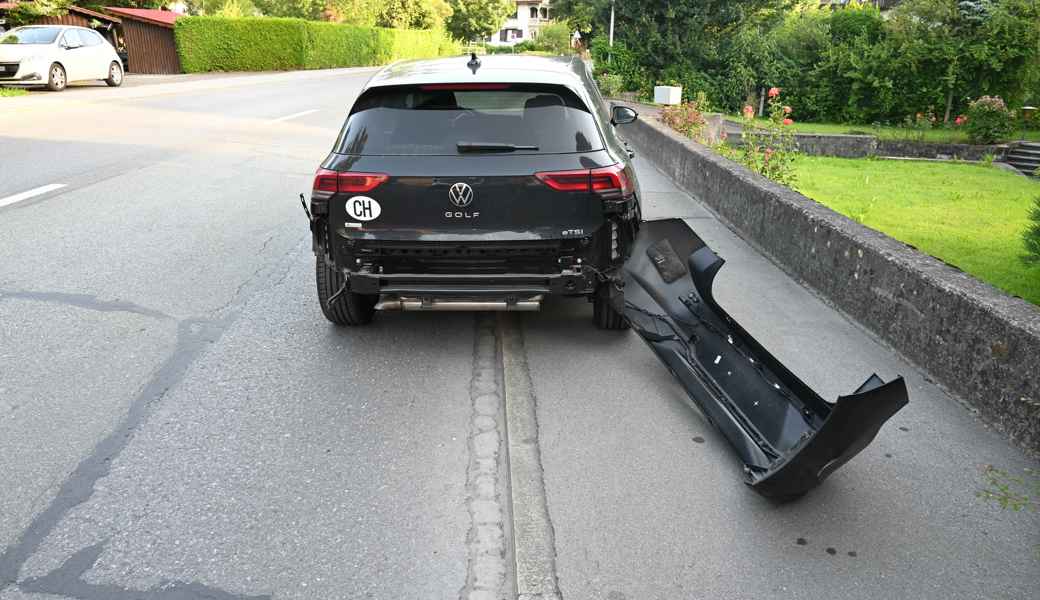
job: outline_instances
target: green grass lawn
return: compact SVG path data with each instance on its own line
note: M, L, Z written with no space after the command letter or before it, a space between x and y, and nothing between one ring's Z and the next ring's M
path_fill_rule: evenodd
M0 87L0 97L7 97L20 96L28 94L27 90L19 88L10 88Z
M846 216L939 258L1007 292L1040 306L1040 266L1027 267L1019 258L1025 252L1021 237L1028 224L1028 213L1033 198L1040 195L1040 183L991 166L937 162L859 159L801 156L796 159L797 180L794 186L798 191Z
M917 140L913 133L903 128L892 126L887 126L876 128L870 125L858 125L827 123L815 123L795 121L790 127L797 133L850 134L857 134L878 135L881 139L894 140ZM970 143L963 130L952 128L941 128L924 131L923 141L939 143ZM1029 140L1040 141L1040 130L1033 129L1024 132L1016 131L1011 138L1015 140L1024 137ZM727 120L737 123L742 123L738 117L726 116ZM755 120L764 123L764 118Z

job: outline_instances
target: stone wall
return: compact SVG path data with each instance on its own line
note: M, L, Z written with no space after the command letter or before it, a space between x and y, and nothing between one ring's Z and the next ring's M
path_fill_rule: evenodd
M799 133L794 136L798 150L806 155L851 158L862 158L872 156L977 161L981 160L988 155L993 155L995 160L1003 160L1007 149L1007 145L980 145L922 142L907 140L883 140L872 135L810 134ZM739 135L731 135L728 142L738 146L741 142Z
M795 277L819 292L838 308L880 336L945 387L977 409L980 415L1030 452L1040 452L1040 309L1024 301L1007 295L966 274L881 233L862 226L796 192L768 180L675 133L650 115L621 129L621 133L641 155L654 162L689 193L712 208L733 229Z

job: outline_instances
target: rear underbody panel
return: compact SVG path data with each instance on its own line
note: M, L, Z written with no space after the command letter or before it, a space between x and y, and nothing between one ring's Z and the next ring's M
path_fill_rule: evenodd
M714 278L724 262L680 218L643 223L632 254L624 268L624 314L634 328L667 367L706 416L732 444L745 465L745 481L763 496L780 500L794 498L808 491L868 445L884 423L909 401L902 377L886 383L874 374L850 395L839 397L834 405L825 401L772 356L716 303L711 292Z

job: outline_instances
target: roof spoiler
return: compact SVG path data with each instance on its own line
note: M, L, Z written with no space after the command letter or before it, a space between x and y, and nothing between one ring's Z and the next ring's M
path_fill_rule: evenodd
M744 464L745 482L762 495L780 502L801 496L866 447L875 437L884 423L909 402L907 390L902 377L886 382L872 374L858 389L831 405L789 371L719 306L711 293L714 278L724 263L681 218L643 222L631 257L624 266L623 313L635 331L644 339L704 414L734 447Z

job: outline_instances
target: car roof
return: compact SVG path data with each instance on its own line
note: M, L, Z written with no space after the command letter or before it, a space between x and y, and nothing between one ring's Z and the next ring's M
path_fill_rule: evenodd
M583 89L585 66L580 57L550 57L519 55L487 55L479 58L481 64L475 73L469 66L470 56L460 56L428 60L410 60L396 62L382 69L373 76L366 85L366 89L376 87L449 83L534 83L565 86L574 89Z

